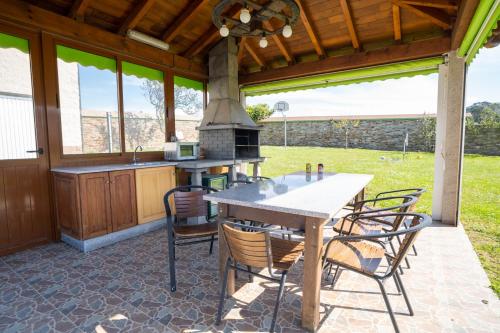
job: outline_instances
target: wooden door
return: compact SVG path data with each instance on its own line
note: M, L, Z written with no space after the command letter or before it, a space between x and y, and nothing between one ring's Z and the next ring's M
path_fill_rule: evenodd
M39 36L35 33L12 27L0 25L0 65L1 71L0 78L0 255L6 254L49 241L53 238L54 232L50 217L49 186L49 165L47 151L45 104L43 94L41 51Z
M80 195L81 207L81 218L83 235L83 239L87 239L103 235L112 231L110 196L110 187L109 172L101 172L99 173L95 173L83 174L79 176Z
M134 170L126 170L122 171L114 171L109 173L111 205L112 223L113 232L131 227L137 224L136 195L135 178L135 174Z
M158 168L136 169L136 176L137 201L138 221L139 224L150 222L160 219L166 216L163 200L164 195L171 189L175 187L175 167L160 167ZM174 205L172 201L170 205Z
M82 239L82 230L80 220L80 199L79 180L78 175L74 174L58 173L54 173L53 180L54 200L57 223L61 232L77 239Z

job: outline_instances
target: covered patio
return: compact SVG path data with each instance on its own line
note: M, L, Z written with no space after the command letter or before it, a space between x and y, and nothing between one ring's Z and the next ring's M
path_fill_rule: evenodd
M391 271L386 287L401 332L500 332L500 304L459 221L465 120L464 103L467 70L480 48L499 45L500 0L424 1L388 0L286 0L258 1L66 0L34 1L8 0L0 4L0 139L0 332L56 332L196 332L269 331L279 284L243 273L224 275L224 264L236 263L224 224L235 219L249 238L267 235L255 248L265 247L267 265L249 259L259 267L273 269L270 235L281 231L294 234L279 241L301 249L291 265L285 292L274 329L278 332L320 331L388 332L398 327L391 321L376 283L366 279L368 265L378 260L371 273ZM400 222L389 231L386 216L367 212L365 189L373 177L368 169L362 174L334 174L306 171L268 180L260 174L260 163L259 128L245 112L245 97L439 73L434 176L432 223L422 231L416 243L418 254L408 251L428 215L419 214L417 201L424 190L398 197L404 202L384 211ZM350 238L355 221L381 216L376 229L392 236L377 250L381 257L367 257L353 250L361 274L356 274L339 264L333 279L322 270L329 255L325 245L338 233ZM216 324L220 292L226 290L225 279L228 293L221 324ZM188 129L176 121L182 117L201 121L198 127ZM410 316L404 299L403 280L416 312ZM211 242L211 246L194 241L181 248L183 235ZM350 204L355 217L348 232L343 231ZM237 238L245 254L252 246ZM385 248L398 238L398 250ZM256 225L273 225L279 228L257 229ZM242 174L245 165L253 166L247 176ZM174 194L188 189L182 200ZM408 253L411 268L402 261Z

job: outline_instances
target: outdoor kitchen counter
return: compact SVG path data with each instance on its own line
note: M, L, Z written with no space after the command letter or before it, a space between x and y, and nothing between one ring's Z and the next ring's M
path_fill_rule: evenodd
M148 168L156 167L173 166L177 166L178 162L162 161L155 161L153 162L144 162L124 164L115 164L105 165L87 166L65 167L60 167L52 168L51 171L54 172L74 174L82 174L104 172L126 170Z

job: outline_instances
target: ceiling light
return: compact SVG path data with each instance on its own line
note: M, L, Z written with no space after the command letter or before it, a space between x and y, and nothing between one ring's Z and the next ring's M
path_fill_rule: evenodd
M229 30L227 26L225 25L227 24L223 24L220 29L219 31L221 36L223 37L227 37L229 34Z
M262 48L266 48L268 46L268 42L265 36L262 36L262 37L259 42L259 46Z
M293 33L292 28L290 24L289 26L288 22L283 28L282 33L285 38L288 38L292 36L292 31Z
M135 30L127 30L127 35L129 38L143 43L166 51L169 49L169 44L163 41L142 33Z
M250 22L251 18L251 15L249 9L245 7L240 12L240 21L245 24Z

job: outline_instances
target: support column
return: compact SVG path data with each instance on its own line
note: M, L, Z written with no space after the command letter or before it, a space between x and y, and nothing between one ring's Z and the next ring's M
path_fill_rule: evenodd
M464 141L465 119L464 101L466 68L464 59L457 56L454 50L448 54L447 62L439 67L438 102L436 128L435 162L434 183L432 214L433 220L437 220L447 224L457 225L459 220L463 151Z

